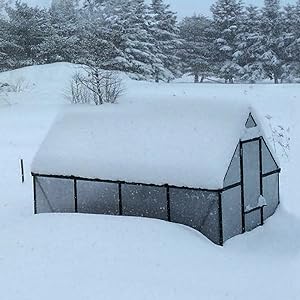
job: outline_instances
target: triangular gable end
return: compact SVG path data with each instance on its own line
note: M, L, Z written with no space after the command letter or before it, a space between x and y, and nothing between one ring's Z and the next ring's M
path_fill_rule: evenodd
M262 170L264 174L278 170L279 168L276 161L267 144L263 138L262 143Z
M245 127L248 128L253 128L257 126L257 124L254 119L251 113L250 113L246 122Z

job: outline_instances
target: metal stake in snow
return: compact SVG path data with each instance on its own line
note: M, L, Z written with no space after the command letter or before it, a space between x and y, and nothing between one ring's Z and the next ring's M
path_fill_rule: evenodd
M24 172L24 168L23 159L20 159L20 163L21 175L21 180L23 184L25 180Z

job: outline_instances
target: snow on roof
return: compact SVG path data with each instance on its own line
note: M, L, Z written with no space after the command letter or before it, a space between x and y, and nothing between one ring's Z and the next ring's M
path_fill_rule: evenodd
M74 176L98 179L163 185L164 184L197 188L218 189L223 187L223 180L239 139L245 134L245 123L248 119L249 111L248 107L234 102L206 101L185 100L181 101L153 101L153 103L145 103L106 105L99 107L89 107L83 106L73 107L58 117L55 123L42 144L32 164L32 172L36 174Z

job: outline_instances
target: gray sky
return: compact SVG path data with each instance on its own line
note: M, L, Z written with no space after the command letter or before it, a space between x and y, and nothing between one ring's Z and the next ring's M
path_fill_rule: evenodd
M212 0L164 0L171 5L173 10L178 12L178 16L181 18L185 16L193 15L195 13L199 14L210 15L210 6L216 1ZM36 5L37 4L41 6L48 6L51 1L52 0L25 0L27 3ZM243 1L247 4L251 4L255 5L260 6L263 4L264 0L245 0ZM281 0L282 5L286 5L286 4L290 3L292 4L296 2L296 0Z
M178 16L181 17L194 14L194 13L201 14L210 15L210 9L211 5L216 1L210 0L166 0L167 3L171 4L174 10L178 12ZM250 4L258 6L262 6L264 2L264 0L244 0L245 5L246 4ZM287 3L293 4L297 1L295 0L281 0L281 4L284 5L289 4Z

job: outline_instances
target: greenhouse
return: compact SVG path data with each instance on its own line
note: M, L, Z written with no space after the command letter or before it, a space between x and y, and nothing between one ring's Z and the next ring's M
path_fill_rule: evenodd
M202 105L197 104L174 108L146 110L136 108L132 111L117 109L113 110L108 107L98 110L87 108L79 110L75 109L66 112L58 117L41 146L32 164L32 173L34 185L34 213L83 213L117 215L154 218L189 226L199 231L216 244L221 245L233 236L249 231L263 224L265 220L274 213L279 203L279 165L259 123L259 119L253 111L244 106L237 106L233 109L224 105Z

